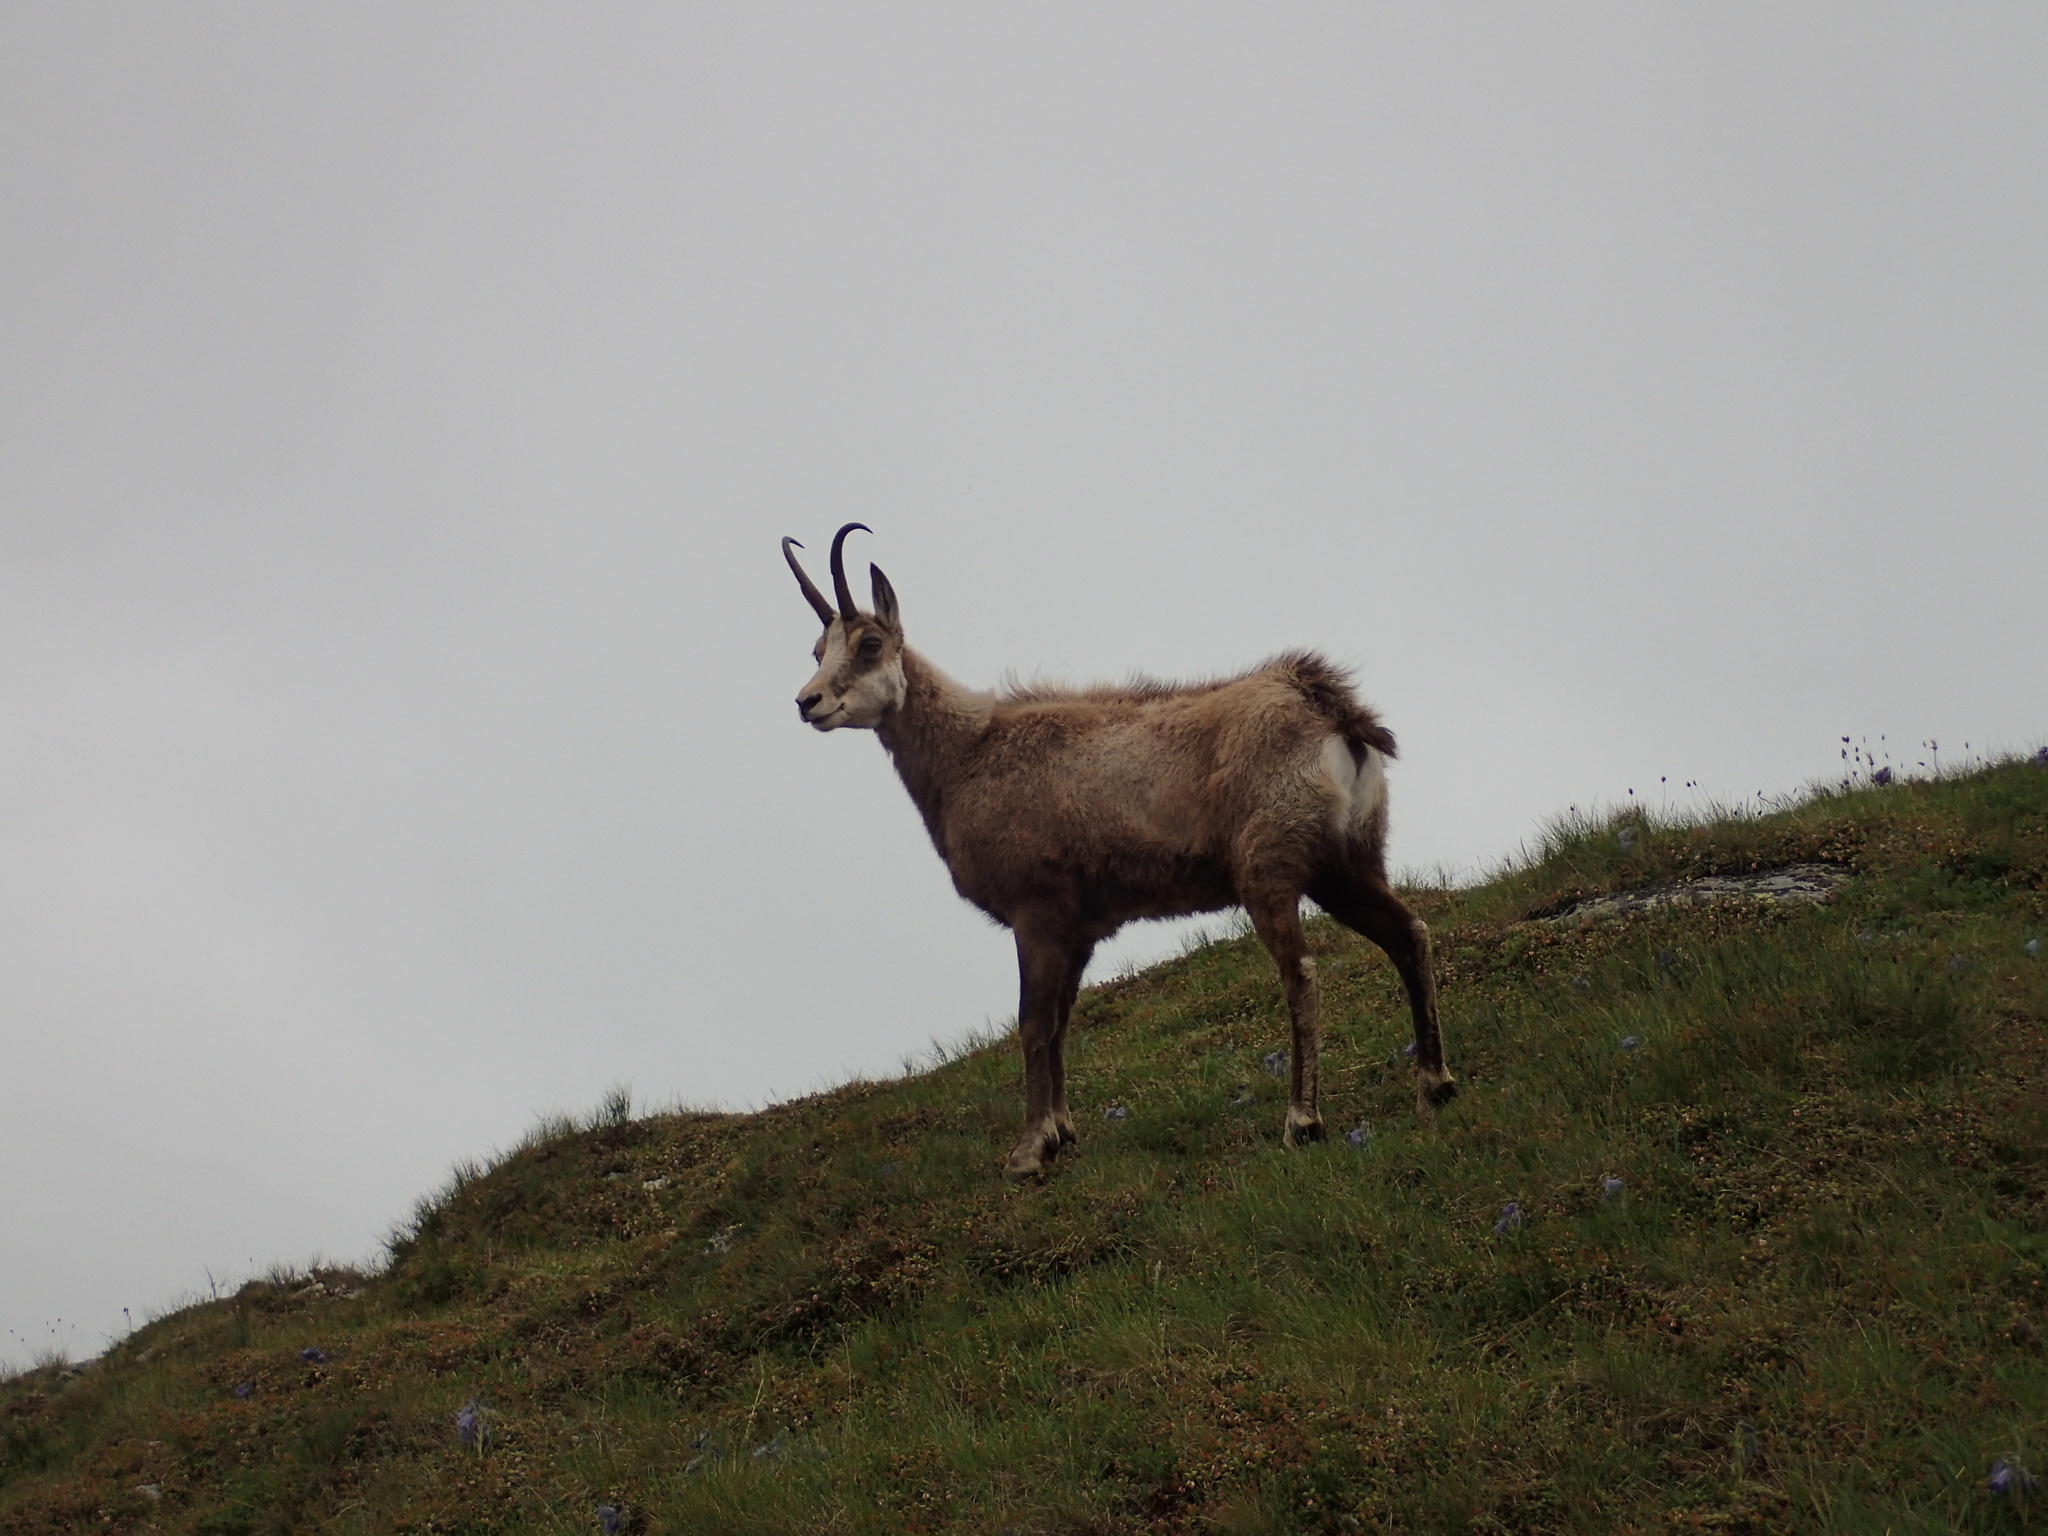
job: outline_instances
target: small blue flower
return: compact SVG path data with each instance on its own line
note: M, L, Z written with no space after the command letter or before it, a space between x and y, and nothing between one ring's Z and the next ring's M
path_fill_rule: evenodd
M2033 755L2031 762L2036 766L2048 768L2048 746L2044 746Z
M1504 1236L1521 1229L1525 1219L1523 1209L1518 1202L1511 1201L1503 1207L1493 1226L1494 1234Z
M246 1380L235 1385L232 1392L237 1398L245 1401L251 1398L255 1385L253 1380Z
M1887 766L1878 769L1872 776L1872 783L1879 787L1889 786L1893 779L1893 770Z
M1611 1201L1620 1198L1624 1190L1624 1181L1620 1177L1609 1176L1602 1179L1602 1201Z
M491 1410L478 1396L472 1395L455 1417L459 1441L464 1447L474 1447L481 1453L491 1436L488 1418Z
M618 1536L624 1527L619 1510L609 1504L600 1506L595 1510L601 1536Z
M2035 937L2028 940L2023 947L2024 952L2031 958L2038 958L2041 950L2041 938Z
M1987 1480L1987 1489L1996 1497L2006 1497L2016 1494L2029 1498L2039 1492L2039 1481L2024 1470L2016 1456L2000 1456L1994 1461Z
M1361 1125L1346 1132L1346 1142L1354 1148L1363 1148L1369 1145L1371 1140L1371 1133L1365 1126Z
M1284 1050L1276 1050L1263 1057L1263 1063L1269 1074L1277 1078L1286 1077L1288 1069L1288 1053Z
M1414 1041L1410 1041L1402 1048L1402 1055L1408 1058L1412 1058L1416 1056L1418 1051L1418 1046Z
M322 1349L315 1347L307 1347L300 1351L298 1357L301 1361L312 1364L321 1365L328 1363L328 1358Z
M1592 989L1592 985L1588 976L1583 973L1572 978L1570 984L1573 990L1581 994L1588 994Z
M786 1455L789 1445L789 1437L786 1431L781 1431L772 1440L754 1449L751 1454L753 1461L779 1461Z
M1638 1037L1631 1035L1623 1037L1620 1042L1620 1048L1626 1052L1631 1052L1637 1049L1641 1042Z
M1120 1104L1111 1104L1103 1110L1103 1119L1120 1121L1128 1118L1128 1109Z

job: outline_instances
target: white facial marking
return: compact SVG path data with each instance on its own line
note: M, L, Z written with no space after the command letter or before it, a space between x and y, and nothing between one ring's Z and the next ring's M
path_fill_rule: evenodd
M806 718L820 732L843 728L874 728L889 711L902 703L907 691L899 653L879 664L859 668L845 623L836 620L822 639L818 670L799 697L819 696ZM873 636L872 628L861 632Z

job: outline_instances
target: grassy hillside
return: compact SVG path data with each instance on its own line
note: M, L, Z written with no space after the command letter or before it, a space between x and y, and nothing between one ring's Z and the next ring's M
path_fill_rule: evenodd
M1223 942L1084 996L1071 1066L1083 1142L1043 1184L1011 1188L995 1172L1021 1113L1014 1046L997 1041L910 1080L852 1086L753 1116L679 1115L554 1126L420 1210L381 1275L282 1276L152 1323L82 1372L43 1368L0 1385L0 1530L729 1532L1518 1531L1990 1531L2041 1524L2018 1473L2003 1498L1986 1487L1996 1457L2048 1474L2048 963L2024 948L2048 929L2048 769L2009 763L1961 779L1858 791L1701 828L1581 826L1556 835L1541 860L1479 888L1420 895L1436 936L1449 1050L1466 1093L1429 1125L1412 1111L1396 980L1377 950L1318 922L1330 1035L1323 1075L1333 1142L1290 1155L1279 1147L1283 1087L1262 1060L1287 1042L1276 980L1253 940ZM1839 862L1856 874L1826 906L1661 908L1600 923L1527 921L1577 895L1797 861Z

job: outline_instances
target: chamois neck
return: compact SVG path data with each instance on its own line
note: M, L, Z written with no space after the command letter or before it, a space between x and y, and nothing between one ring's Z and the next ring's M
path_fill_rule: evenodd
M876 731L942 854L945 850L941 833L948 784L954 781L989 725L993 696L963 687L907 646L900 655L905 684L904 701L883 718Z

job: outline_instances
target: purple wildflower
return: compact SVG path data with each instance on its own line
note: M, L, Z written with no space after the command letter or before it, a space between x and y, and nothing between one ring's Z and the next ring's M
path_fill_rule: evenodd
M2023 1497L2031 1497L2039 1491L2039 1481L2023 1469L2016 1456L2001 1456L1994 1461L1987 1480L1987 1489L1996 1497L2006 1497L2017 1494Z
M1893 770L1887 766L1878 769L1872 776L1872 782L1875 786L1882 787L1887 786L1893 781Z
M1511 1201L1503 1207L1493 1226L1494 1234L1504 1236L1521 1229L1525 1220L1523 1209L1519 1203Z
M1638 1037L1633 1035L1623 1036L1620 1042L1620 1048L1626 1052L1633 1052L1641 1043Z
M1288 1069L1288 1056L1285 1050L1276 1050L1263 1057L1263 1063L1269 1074L1277 1078L1286 1076Z
M2043 746L2033 756L2030 761L2036 766L2048 768L2048 746Z
M1371 1138L1369 1130L1362 1125L1349 1130L1346 1134L1346 1140L1353 1148L1363 1148L1369 1144Z
M1624 1190L1624 1181L1620 1177L1609 1176L1602 1179L1602 1201L1612 1201L1620 1197Z
M233 1393L237 1398L245 1401L251 1398L255 1386L253 1379L240 1382L233 1387Z
M308 1346L300 1351L298 1357L301 1361L312 1364L321 1365L328 1363L328 1357L321 1348Z
M601 1536L618 1536L624 1527L619 1509L608 1504L599 1506L596 1511Z
M1589 994L1592 988L1590 978L1583 973L1572 978L1570 984L1574 991L1581 994Z
M1412 1058L1416 1056L1418 1049L1417 1045L1414 1041L1410 1041L1403 1047L1402 1054L1405 1057Z
M1123 1120L1128 1118L1128 1109L1120 1104L1111 1104L1104 1109L1103 1114L1104 1120Z
M2023 947L2025 953L2031 958L2038 958L2041 950L2041 939L2036 937L2028 940Z
M491 1410L478 1396L472 1395L454 1417L460 1444L466 1447L474 1447L481 1454L491 1436L488 1418Z

